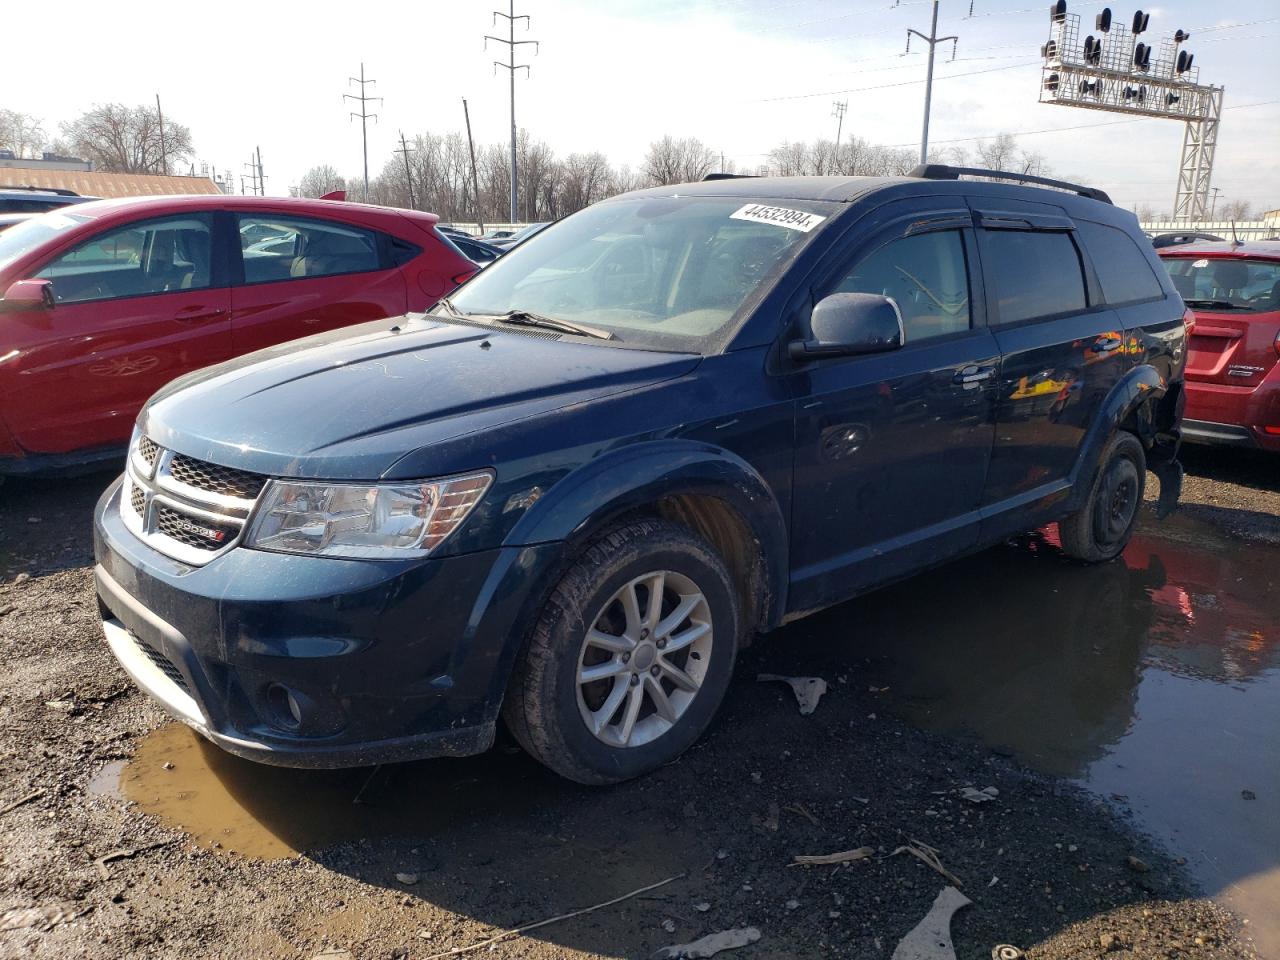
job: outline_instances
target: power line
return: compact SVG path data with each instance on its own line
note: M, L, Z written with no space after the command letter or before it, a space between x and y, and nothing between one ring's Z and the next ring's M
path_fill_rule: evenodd
M349 77L349 85L354 82L360 84L360 95L343 94L344 99L350 99L360 103L360 113L351 112L349 118L359 117L362 122L362 138L363 160L363 201L367 203L369 191L367 137L367 120L371 118L376 122L378 114L367 112L367 104L375 100L382 102L382 97L370 97L365 94L365 87L377 81L370 79L366 80L364 74L364 66L363 61L360 66L360 78Z
M912 85L926 82L920 79L856 88L850 88L759 99L748 102L777 102L870 91ZM939 76L938 81L1032 66L1040 67L1041 61L1037 59L1023 63Z
M535 46L535 56L539 50L539 42L535 40L527 40L516 41L514 35L515 23L519 20L525 21L527 31L531 25L529 15L514 15L514 0L510 0L508 13L493 11L495 25L499 17L507 20L509 37L505 39L491 35L485 35L485 46L489 40L508 46L509 62L494 61L494 69L501 67L509 71L510 87L511 136L510 153L510 222L517 222L518 198L517 175L517 129L515 115L515 75L518 70L524 69L527 77L531 71L528 64L516 64L516 48L521 45L531 44Z

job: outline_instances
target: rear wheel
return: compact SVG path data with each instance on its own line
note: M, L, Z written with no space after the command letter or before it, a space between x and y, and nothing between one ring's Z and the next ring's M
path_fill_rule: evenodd
M1069 556L1090 563L1106 562L1119 555L1127 545L1137 521L1145 487L1146 466L1145 453L1141 443L1133 434L1121 431L1112 438L1103 453L1090 495L1079 511L1059 523L1062 550Z
M527 651L516 668L504 707L504 719L523 747L538 760L565 777L585 784L604 784L634 777L672 760L691 745L708 726L728 686L737 649L739 614L727 568L709 545L686 529L664 521L642 520L616 528L591 545L557 585L535 627Z

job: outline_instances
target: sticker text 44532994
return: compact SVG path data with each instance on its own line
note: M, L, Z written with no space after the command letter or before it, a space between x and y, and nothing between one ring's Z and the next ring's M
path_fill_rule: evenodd
M757 204L746 204L729 216L734 219L771 224L789 229L807 233L827 218L823 216L789 208Z

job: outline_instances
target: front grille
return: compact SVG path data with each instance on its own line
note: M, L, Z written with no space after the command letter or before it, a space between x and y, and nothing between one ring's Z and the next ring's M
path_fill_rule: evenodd
M146 436L140 438L137 451L142 460L150 467L154 467L157 458L161 449L156 443Z
M180 454L175 454L169 465L169 473L176 480L189 486L222 496L250 500L256 499L266 482L266 478L260 475L199 460Z
M234 540L239 531L239 525L222 524L182 513L163 504L158 504L156 514L156 528L159 533L187 546L206 551L216 551Z
M130 493L130 504L133 510L139 517L143 516L145 505L145 495L143 490L135 484L132 483Z
M182 690L189 695L191 694L188 683L183 675L169 659L146 642L135 636L134 641L142 652L162 673Z

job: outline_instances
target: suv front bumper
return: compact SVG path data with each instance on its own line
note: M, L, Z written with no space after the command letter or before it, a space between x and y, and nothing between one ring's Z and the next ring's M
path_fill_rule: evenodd
M119 480L101 497L95 512L95 576L107 642L129 676L169 712L227 751L260 762L299 767L348 767L434 756L457 756L482 752L491 744L507 677L545 576L560 556L560 543L501 548L454 557L400 562L339 560L235 548L203 567L189 567L154 551L126 529L119 515Z

